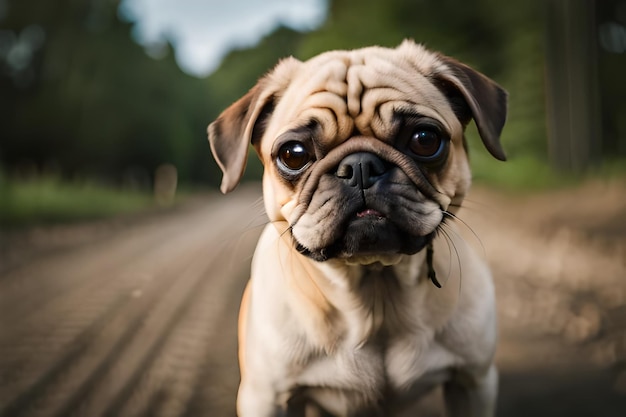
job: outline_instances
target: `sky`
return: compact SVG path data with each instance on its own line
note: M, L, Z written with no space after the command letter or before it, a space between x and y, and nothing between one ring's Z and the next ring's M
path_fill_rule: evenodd
M134 22L133 36L137 42L144 46L149 54L158 57L166 38L174 44L177 61L182 70L192 75L200 77L208 75L218 67L223 57L233 48L252 47L281 24L300 31L308 31L316 29L324 22L327 12L327 0L122 0L119 12L124 19Z

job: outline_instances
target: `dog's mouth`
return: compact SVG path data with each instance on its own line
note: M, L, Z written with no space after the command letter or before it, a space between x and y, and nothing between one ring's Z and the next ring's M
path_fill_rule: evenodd
M377 151L380 144L375 141L376 149L368 138L347 141L343 146L353 145L358 147L345 152L337 148L321 161L327 163L316 167L311 177L307 177L305 186L300 193L300 210L293 215L291 232L298 250L305 255L320 261L336 258L350 260L384 258L405 254L409 256L420 251L432 240L433 234L442 219L441 206L437 199L438 192L415 166L415 162L394 149L381 153Z
M299 252L317 261L325 261L331 259L339 259L372 258L403 254L410 255L420 252L431 242L435 235L434 231L425 235L412 235L397 224L381 211L371 208L366 208L359 210L347 219L340 237L328 246L315 250L308 249L296 241L296 247Z
M366 218L364 219L371 218L375 218L379 220L381 220L385 218L384 214L376 210L367 208L369 209L367 209L363 210L356 213L356 217L359 218Z

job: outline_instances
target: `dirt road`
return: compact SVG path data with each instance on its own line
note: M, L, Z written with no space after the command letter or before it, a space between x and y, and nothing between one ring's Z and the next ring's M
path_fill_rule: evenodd
M233 416L238 375L236 356L236 315L254 245L264 221L258 188L249 185L228 196L206 196L165 212L86 225L41 230L0 238L0 417L43 416L130 416ZM501 338L497 359L501 370L501 394L499 408L501 416L626 416L626 187L622 184L593 184L564 192L525 196L509 196L477 188L459 215L468 226L460 227L492 264L498 292ZM435 395L424 405L426 415L439 416Z

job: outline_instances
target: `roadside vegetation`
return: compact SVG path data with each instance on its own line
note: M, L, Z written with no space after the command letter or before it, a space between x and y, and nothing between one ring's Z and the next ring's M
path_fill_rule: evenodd
M175 40L167 40L146 50L132 39L134 21L118 12L119 2L90 2L70 1L61 9L48 0L4 0L6 6L0 16L0 171L0 226L5 227L82 220L137 211L171 200L171 181L164 184L165 197L154 194L153 178L161 165L175 168L174 188L217 188L222 174L212 158L206 138L206 127L227 106L242 95L281 58L291 55L302 60L329 49L346 49L372 45L395 46L408 37L469 64L500 83L509 93L509 112L502 139L509 161L497 162L484 150L471 123L468 140L475 182L515 191L569 186L590 177L626 175L626 125L623 120L625 91L623 54L616 49L621 38L603 32L602 49L596 45L596 60L593 110L598 113L590 133L576 130L560 137L591 155L592 164L576 166L568 174L554 162L571 156L568 150L555 152L548 134L555 127L549 98L566 74L549 77L550 31L563 13L552 15L550 5L569 3L515 0L505 8L497 0L441 0L437 2L394 0L329 0L327 19L317 30L306 33L280 26L251 48L230 51L216 71L203 79L184 74L175 63ZM597 24L604 29L617 12L617 0L595 3ZM244 180L259 181L262 170L252 150ZM13 175L25 165L37 175ZM568 45L556 51L586 44L567 38ZM574 96L569 104L588 103L584 96ZM43 175L49 166L55 166L54 175ZM567 102L570 96L555 94Z
M4 176L0 176L0 227L8 229L14 229L29 226L90 220L141 211L156 206L155 199L152 193L121 189L109 186L102 185L92 181L69 182L63 181L56 177L44 177L25 179L9 179Z

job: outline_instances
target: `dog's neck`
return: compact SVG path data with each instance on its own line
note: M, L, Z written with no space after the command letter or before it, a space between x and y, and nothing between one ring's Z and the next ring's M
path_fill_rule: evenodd
M406 286L413 286L417 284L424 272L425 250L413 255L406 255L400 254L376 256L355 257L347 259L333 259L323 262L316 262L311 260L321 272L324 277L328 277L335 286L353 293L359 293L359 289L371 281L380 281L385 282L391 280L398 281L399 285Z
M409 301L409 293L421 292L425 299L434 287L428 280L426 262L426 249L414 255L399 255L345 259L331 259L321 263L295 251L293 238L290 234L287 222L276 222L272 222L284 253L289 253L294 268L293 273L285 275L293 296L290 300L291 307L300 320L308 342L316 348L331 354L340 344L354 348L374 341L380 337L405 327L419 325L398 315L396 311L411 311L411 308L397 308L401 304Z
M323 262L319 262L303 257L302 262L307 263L309 267L317 269L319 273L308 274L297 279L313 280L313 285L318 288L327 306L323 320L325 333L329 339L324 343L330 342L330 349L338 343L344 343L355 348L383 337L390 333L395 333L404 327L413 325L413 323L398 315L396 311L405 311L397 305L408 302L407 293L410 288L430 284L426 276L425 250L413 256L403 255L396 256L393 263L389 263L390 257L373 262L359 263L354 260L333 259ZM324 350L328 350L328 346L324 346Z

